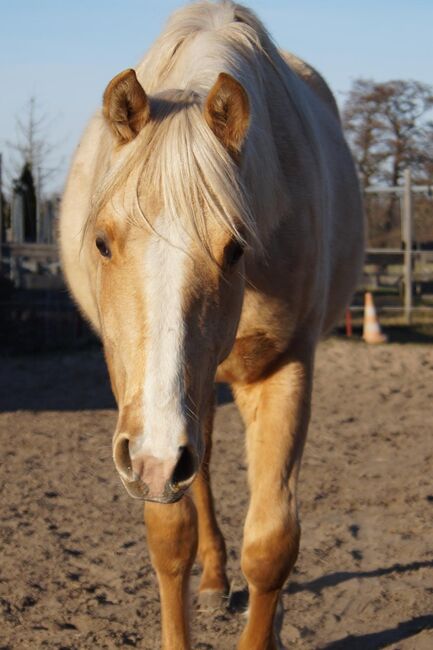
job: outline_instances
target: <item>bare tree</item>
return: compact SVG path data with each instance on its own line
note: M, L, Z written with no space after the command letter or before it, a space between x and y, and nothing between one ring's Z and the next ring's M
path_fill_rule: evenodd
M346 101L343 111L343 122L350 146L358 165L361 182L364 187L374 184L384 184L396 186L402 183L404 169L410 168L415 182L432 183L433 161L433 123L428 119L433 107L433 87L413 80L395 80L379 83L372 80L358 79L353 84ZM400 204L397 196L393 193L386 195L366 194L365 199L365 206L368 219L370 243L385 246L384 242L394 242L396 246L400 241ZM430 221L432 212L431 203L426 202L424 211Z
M36 192L38 199L42 197L48 181L53 180L60 170L63 160L55 160L59 144L51 142L49 131L51 121L47 114L42 113L36 98L30 97L22 115L16 117L15 123L16 131L16 141L7 141L6 143L11 153L11 157L8 172L10 182L19 175L24 166L28 165L35 180Z
M343 111L343 124L354 156L357 163L362 185L367 188L371 183L383 180L382 175L382 164L387 157L387 153L383 146L382 137L385 127L382 112L381 99L376 91L376 84L373 80L359 79L355 80L349 93Z
M427 118L433 107L433 87L414 80L396 80L380 83L369 80L357 79L348 94L343 111L343 121L350 145L358 165L364 187L373 182L384 182L391 185L401 184L404 169L410 167L415 178L426 179L433 164L432 125Z

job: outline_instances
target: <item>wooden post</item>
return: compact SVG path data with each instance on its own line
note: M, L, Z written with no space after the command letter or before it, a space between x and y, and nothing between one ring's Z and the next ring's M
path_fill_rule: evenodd
M3 199L2 192L3 188L2 179L2 155L0 152L0 275L2 270L1 266L3 249L2 250L3 244L3 236L4 220Z
M403 240L405 245L404 254L404 307L406 324L410 324L412 311L412 198L411 175L410 169L406 169L404 173L404 184L403 207L402 217L403 219Z
M42 216L41 211L42 213L41 207L42 209L41 202L41 168L39 165L37 169L36 188L36 243L42 243L41 232L41 228L42 224L41 222Z

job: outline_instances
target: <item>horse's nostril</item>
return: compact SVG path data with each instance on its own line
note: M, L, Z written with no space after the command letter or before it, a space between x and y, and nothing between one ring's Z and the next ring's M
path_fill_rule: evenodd
M132 464L129 449L129 438L123 437L116 442L114 450L114 460L117 468L120 473L125 479L129 480L133 480L133 475Z
M193 478L197 470L195 458L189 447L185 446L180 448L181 450L181 454L174 469L170 483L174 487L180 486Z

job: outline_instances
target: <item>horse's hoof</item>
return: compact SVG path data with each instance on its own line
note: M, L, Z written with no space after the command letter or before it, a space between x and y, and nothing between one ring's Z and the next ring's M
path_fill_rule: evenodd
M228 602L228 595L226 592L219 590L211 590L210 589L199 592L198 599L199 610L203 612L212 612L224 610L227 608Z

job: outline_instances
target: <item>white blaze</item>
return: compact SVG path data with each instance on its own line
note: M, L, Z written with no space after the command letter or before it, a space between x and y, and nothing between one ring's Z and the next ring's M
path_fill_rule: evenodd
M133 456L140 454L148 454L157 458L164 459L176 457L180 445L185 443L182 438L185 431L183 369L184 321L182 307L187 255L185 251L185 237L173 223L161 216L155 223L156 233L152 234L145 258L146 323L147 327L146 356L143 398L143 433L135 441L131 451Z

